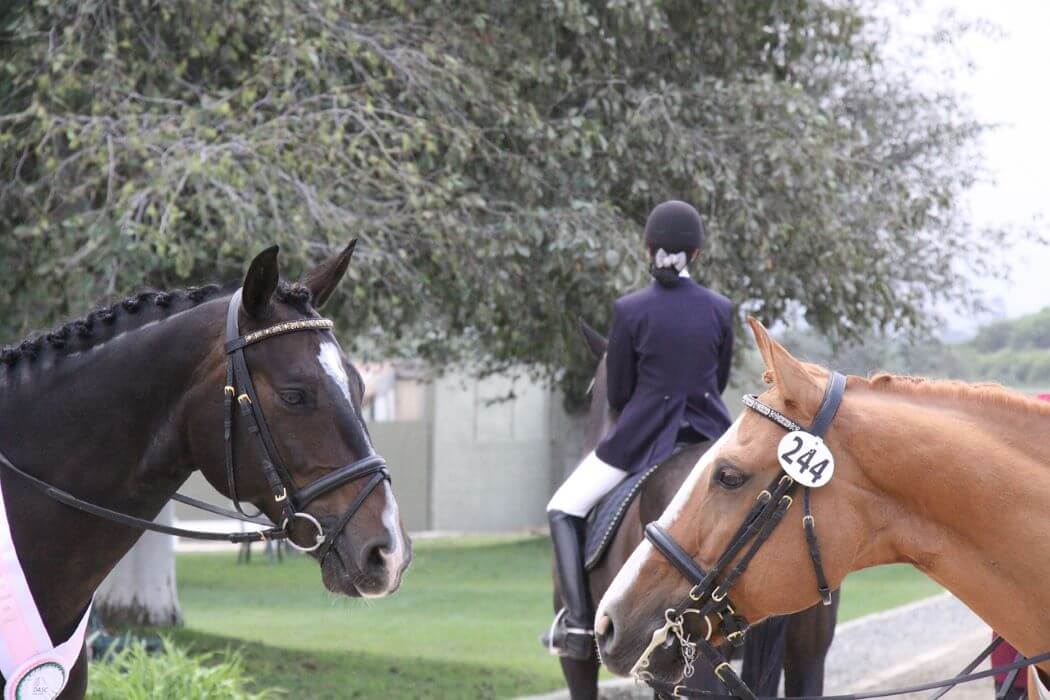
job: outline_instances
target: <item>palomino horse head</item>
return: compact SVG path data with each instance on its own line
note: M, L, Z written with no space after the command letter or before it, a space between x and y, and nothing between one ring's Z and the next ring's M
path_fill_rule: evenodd
M298 489L317 481L340 467L375 454L362 414L363 381L330 330L280 334L244 348L245 359L278 455ZM341 516L353 507L369 479L357 479L332 488L310 502L304 511L321 524L334 543L321 562L323 583L330 591L351 596L383 596L396 590L411 559L411 545L400 520L398 508L389 485L385 480L366 496L347 522L340 523ZM316 312L330 297L348 268L356 241L308 273L298 285L279 284L276 246L260 253L252 262L243 283L239 330L242 335L286 321L320 317ZM237 496L258 508L280 525L283 513L263 475L259 445L238 411L234 413L233 459ZM202 436L191 446L206 477L216 489L230 496L223 467L222 439L213 434L219 419L210 413L195 420L190 436ZM226 359L220 348L206 369L197 388L218 404L217 389L225 384ZM294 523L292 541L308 545L316 533L307 521Z
M705 571L718 559L762 492L781 471L776 450L786 431L759 414L747 410L702 457L658 521ZM627 674L650 642L653 631L665 625L665 611L686 599L692 585L648 542L641 543L623 567L598 606L596 628L603 662L616 673ZM772 614L785 614L802 610L819 602L815 572L810 566L799 506L790 510L733 587L730 596L737 612L753 624ZM819 535L825 570L833 589L839 586L857 556L855 540L848 535L863 532L859 511L851 506L851 497L858 487L850 457L833 425L825 440L836 460L833 480L813 493L813 509L819 519ZM820 407L829 373L824 369L797 361L757 321L749 318L771 387L760 397L761 401L806 426ZM670 642L651 656L647 670L657 679L675 681L683 669L679 650ZM688 633L702 636L706 626L694 617L686 622L696 626ZM835 422L850 420L848 407L843 403Z

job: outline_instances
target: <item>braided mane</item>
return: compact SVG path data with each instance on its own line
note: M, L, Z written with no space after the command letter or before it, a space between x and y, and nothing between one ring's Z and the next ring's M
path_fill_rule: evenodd
M69 321L51 330L32 333L19 343L0 348L0 367L12 367L21 362L32 362L47 350L60 352L69 350L71 342L76 340L87 341L90 347L99 345L110 338L105 329L112 328L117 320L123 318L134 319L138 321L130 330L155 320L157 315L140 312L152 309L159 311L162 317L173 306L180 306L180 302L187 302L191 307L233 291L237 285L206 285L168 291L146 290L107 305L100 306L82 318ZM312 296L310 290L302 284L280 282L275 295L277 301L287 304L305 313L308 309ZM82 342L77 349L85 348Z

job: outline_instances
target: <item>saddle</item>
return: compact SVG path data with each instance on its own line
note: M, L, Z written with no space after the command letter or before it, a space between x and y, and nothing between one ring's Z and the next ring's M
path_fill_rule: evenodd
M671 455L662 462L631 475L606 495L588 514L584 553L585 570L590 571L600 564L609 545L613 540L627 510L646 482L661 466L680 452L693 446L694 443L677 443Z
M584 553L585 570L590 571L600 563L609 544L613 539L626 511L646 480L658 469L660 465L654 465L645 470L632 474L609 493L592 509L588 517Z

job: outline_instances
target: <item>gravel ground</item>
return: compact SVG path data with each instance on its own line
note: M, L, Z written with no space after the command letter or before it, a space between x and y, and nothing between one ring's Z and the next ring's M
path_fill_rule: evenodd
M991 634L986 625L964 605L948 593L845 623L839 626L827 662L825 693L836 694L900 687L954 676L990 642ZM653 697L647 689L627 680L615 680L603 684L602 698L606 700L632 700ZM993 700L994 694L990 680L982 680L960 686L947 695L949 700ZM568 700L567 690L522 700ZM918 700L932 694L928 692L904 696L905 700Z
M979 618L953 596L944 594L840 625L828 657L825 689L829 693L846 693L905 686L954 676L991 641L991 631ZM953 700L993 700L992 682L982 680L960 686L947 696ZM902 697L909 699L928 697L928 692Z

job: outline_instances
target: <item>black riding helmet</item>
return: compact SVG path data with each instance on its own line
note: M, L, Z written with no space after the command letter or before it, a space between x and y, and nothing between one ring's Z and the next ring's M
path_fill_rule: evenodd
M690 254L702 246L705 234L703 221L695 208L686 202L675 200L670 200L655 207L648 217L645 228L645 241L648 248L654 252L661 248L669 253L686 252Z
M654 208L647 220L645 230L645 241L651 256L650 272L659 284L668 287L678 285L680 273L684 270L695 253L703 243L705 231L702 219L696 209L687 203L675 199L663 203Z

